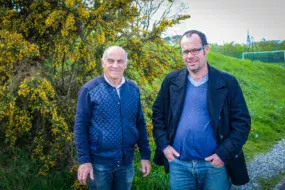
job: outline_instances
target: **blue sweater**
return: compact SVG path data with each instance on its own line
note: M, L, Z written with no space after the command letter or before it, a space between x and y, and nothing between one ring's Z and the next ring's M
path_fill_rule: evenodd
M173 146L181 155L179 159L184 160L192 160L203 159L213 154L218 145L217 145L213 131L211 123L211 119L209 113L207 103L207 88L208 84L207 82L199 86L194 86L188 79L187 81L186 94L182 112L181 115L173 145Z
M78 155L78 160L80 164L91 162L97 164L111 165L120 164L127 165L132 163L134 156L134 149L136 143L138 145L142 159L149 160L151 152L149 146L145 122L141 106L139 89L134 83L128 80L120 87L120 99L115 88L108 84L102 75L90 81L83 86L79 92L74 131L74 135L75 143Z

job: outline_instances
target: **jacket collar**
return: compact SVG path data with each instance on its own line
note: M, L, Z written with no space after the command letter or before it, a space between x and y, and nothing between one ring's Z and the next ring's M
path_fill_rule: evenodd
M208 68L209 86L209 87L213 89L217 89L222 88L226 86L225 82L221 74L221 72L211 66L207 63ZM176 73L178 74L172 78L171 83L172 84L177 87L175 88L177 89L181 89L185 87L186 86L187 78L189 74L188 70L185 68Z
M179 90L185 88L185 87L187 80L188 74L189 74L187 69L185 68L183 69L178 72L177 73L171 80L171 84L175 86L175 89Z
M220 114L226 98L228 90L227 87L226 83L221 72L221 71L218 70L208 65L209 73L208 93L208 107L214 129L216 133L218 120L220 119Z

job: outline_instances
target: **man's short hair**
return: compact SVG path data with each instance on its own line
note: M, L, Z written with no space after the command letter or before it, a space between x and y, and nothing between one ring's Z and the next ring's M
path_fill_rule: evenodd
M125 59L126 63L128 60L128 54L127 53L122 47L118 46L111 46L107 48L106 48L103 53L103 55L101 59L102 61L106 61L106 57L109 50L112 48L116 47L122 50L125 54Z
M181 41L184 36L188 37L189 39L193 34L197 34L200 38L202 43L202 46L207 45L208 45L208 44L205 34L197 30L188 30L190 31L186 31L181 37L179 41L180 46L181 45Z

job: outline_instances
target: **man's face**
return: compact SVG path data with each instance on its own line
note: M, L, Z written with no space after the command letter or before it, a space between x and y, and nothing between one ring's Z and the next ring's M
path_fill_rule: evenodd
M108 80L120 80L122 77L127 66L128 62L127 63L125 52L121 49L117 47L112 47L114 48L109 49L105 57L101 62L104 69L104 72Z
M206 56L209 50L209 46L207 46L207 45L203 47L202 44L200 37L196 34L192 34L192 35L193 36L189 37L184 36L181 41L181 48L183 59L185 62L187 68L190 73L200 73L198 72L204 69L207 68Z

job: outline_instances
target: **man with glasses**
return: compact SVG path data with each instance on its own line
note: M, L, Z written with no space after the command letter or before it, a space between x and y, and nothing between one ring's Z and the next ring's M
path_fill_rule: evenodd
M117 46L112 46L105 50L101 61L104 72L103 76L97 77L85 84L79 92L75 123L74 133L75 143L78 155L78 160L80 165L78 171L78 179L80 183L85 184L88 177L89 189L96 189L105 190L113 189L126 190L131 188L131 184L134 176L134 167L133 163L134 157L135 143L139 147L141 158L141 169L144 177L149 174L151 167L150 160L149 162L151 152L149 146L145 122L140 100L140 94L139 89L132 81L125 79L123 75L128 63L126 51L122 48Z
M212 67L207 63L206 58L210 48L207 42L206 37L201 31L191 30L183 34L180 41L182 56L187 68L173 72L166 76L153 106L153 124L154 128L153 133L157 148L155 153L154 162L159 165L165 165L166 171L170 170L170 185L171 189L210 189L219 190L230 189L231 183L235 185L241 185L247 183L249 180L243 153L242 148L246 141L250 131L251 119L240 87L236 79L231 75L218 70Z

